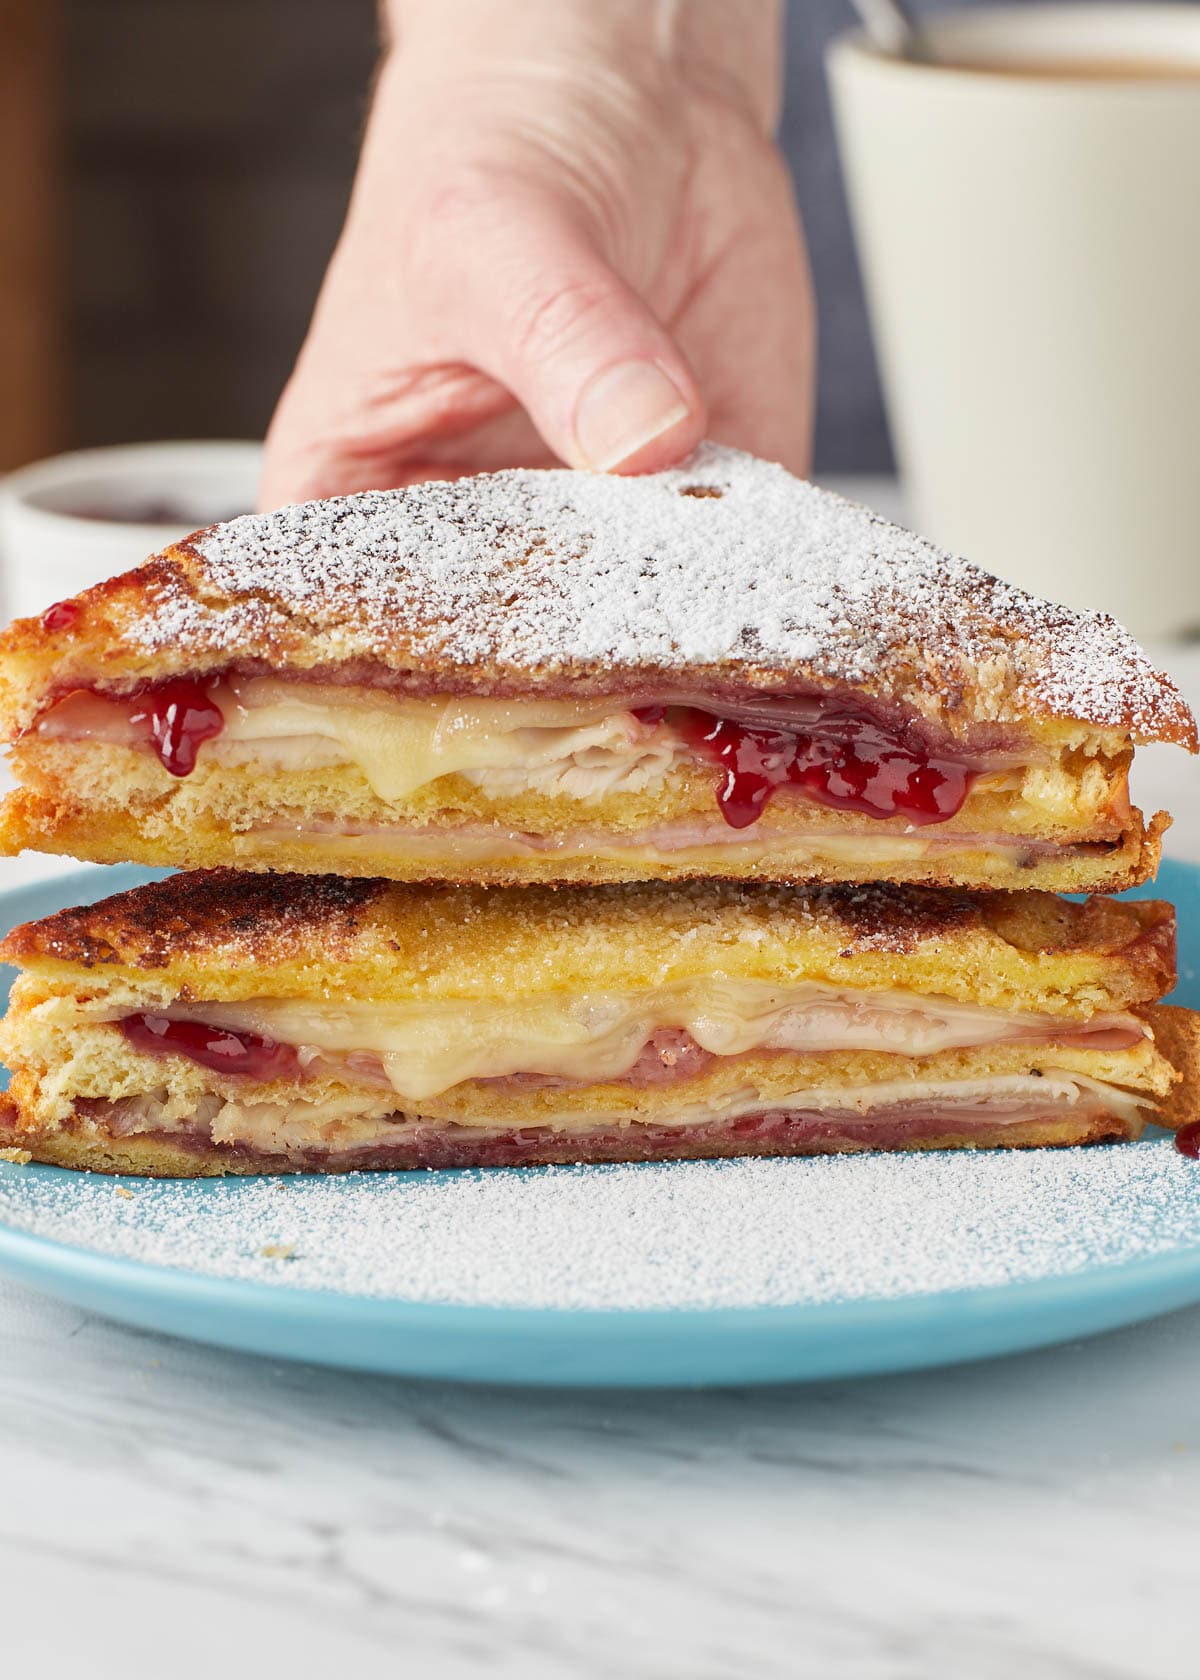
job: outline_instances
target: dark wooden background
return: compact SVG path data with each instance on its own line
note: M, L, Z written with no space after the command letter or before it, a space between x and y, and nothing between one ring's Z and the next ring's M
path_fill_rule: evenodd
M0 355L7 395L0 402L0 466L58 447L160 437L260 435L298 346L344 209L375 51L374 0L0 0L0 109ZM831 132L821 64L824 41L850 21L849 0L793 0L788 9L789 86L783 133L808 231L819 295L821 330L818 459L826 470L884 467L890 453Z

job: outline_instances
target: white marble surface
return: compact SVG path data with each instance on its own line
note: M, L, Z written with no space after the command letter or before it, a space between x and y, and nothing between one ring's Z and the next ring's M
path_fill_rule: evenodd
M648 1395L551 1394L459 1389L280 1366L122 1329L0 1281L0 1676L36 1680L198 1680L223 1673L274 1676L646 1680L1193 1680L1200 1668L1200 1309L1080 1345L941 1372L799 1389ZM1140 794L1176 810L1169 850L1200 859L1200 775L1180 754L1147 754ZM1200 651L1169 658L1193 698L1200 701ZM0 864L4 886L52 872L45 859Z

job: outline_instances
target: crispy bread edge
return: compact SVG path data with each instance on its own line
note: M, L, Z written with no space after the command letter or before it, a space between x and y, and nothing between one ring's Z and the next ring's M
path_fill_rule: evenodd
M76 619L68 629L47 629L39 618L17 620L0 638L0 713L10 730L24 727L53 690L98 681L119 684L210 672L243 658L282 671L305 672L339 664L357 628L371 631L357 646L400 680L433 678L464 692L547 692L566 683L573 692L627 692L682 678L701 688L783 692L809 682L901 706L950 727L973 713L1017 725L1070 717L1101 728L1198 749L1195 719L1169 676L1154 669L1114 621L1075 613L1012 588L977 567L945 571L947 620L986 640L986 658L949 646L934 672L928 647L909 625L899 628L869 677L830 682L817 661L777 665L734 656L682 670L645 664L621 665L611 657L553 657L508 665L486 650L466 663L439 652L439 633L451 629L444 612L423 616L419 599L410 613L380 617L377 602L332 588L296 601L250 587L231 592L218 583L219 568L205 556L205 543L220 528L210 527L164 550L136 569L75 596ZM488 520L504 506L511 475L502 474L396 492L396 568L401 568L403 544L445 524L487 546L495 540ZM1124 665L1100 694L1064 695L1053 671L1056 646L1086 624L1124 647ZM498 620L504 609L507 575L515 586L530 554L517 549L485 608ZM569 507L571 473L556 475ZM134 633L153 624L158 632L139 645ZM865 513L867 521L886 531L889 522ZM554 535L540 534L552 558ZM628 481L631 499L642 493L636 481ZM886 611L885 584L876 609ZM253 630L245 629L251 602Z
M1165 1098L1158 1099L1156 1123L1175 1131L1200 1117L1200 1012L1173 1005L1160 1004L1138 1010L1150 1023L1158 1050L1180 1075L1179 1081Z
M462 885L515 886L531 884L564 885L646 881L649 865L640 857L624 862L620 855L566 858L548 852L509 862L452 865L433 874L427 852L406 857L391 835L354 853L338 845L193 826L162 839L148 837L131 813L105 813L103 819L19 787L0 803L0 856L31 850L101 863L129 862L202 871L231 864L246 872L276 871L308 875L334 873L349 878L385 878L419 885L439 881ZM1040 858L1027 867L1015 862L1004 880L998 880L994 859L974 873L944 856L890 870L892 878L938 887L1031 889L1055 892L1116 893L1146 882L1156 874L1169 815L1159 812L1145 828L1131 827L1117 849L1101 857ZM750 858L739 869L732 859L689 861L676 857L658 864L653 880L747 880L803 886L823 881L862 882L862 867L813 867L810 848L798 843L793 863L784 847L769 863Z
M238 1158L217 1146L183 1150L163 1137L146 1135L107 1140L89 1139L67 1131L39 1137L14 1136L17 1143L38 1162L112 1175L127 1174L151 1178L184 1178L308 1172L336 1173L371 1169L360 1160L305 1167L274 1157ZM1133 1137L1137 1133L1113 1116L1083 1124L1067 1119L996 1128L993 1132L966 1137L950 1131L908 1147L903 1153L950 1149L1025 1149L1047 1147L1066 1147ZM578 1135L565 1141L550 1142L526 1164L573 1164L590 1158ZM737 1158L753 1155L779 1156L779 1149L751 1145L717 1152L700 1146L679 1151L662 1159ZM831 1138L820 1151L806 1150L801 1153L842 1154L867 1152L859 1142ZM0 1097L0 1142L13 1132L16 1107L7 1097ZM632 1150L604 1154L605 1161L645 1158Z
M448 960L498 941L518 969L530 956L594 934L616 952L649 939L652 949L690 930L766 933L783 941L833 940L845 958L870 953L902 958L932 941L983 940L989 948L1051 959L1084 955L1098 959L1097 984L1107 964L1128 980L1120 995L1150 1001L1169 991L1175 980L1175 915L1172 906L1157 900L1122 902L1095 896L1079 905L1044 893L966 893L888 884L798 889L764 883L629 884L558 889L542 886L491 889L419 886L327 876L255 874L216 870L175 876L17 926L0 945L0 959L46 974L74 970L158 978L180 968L190 980L210 962L223 972L231 962L292 969L298 961L330 971L383 957L401 965L424 953L429 932L442 926Z

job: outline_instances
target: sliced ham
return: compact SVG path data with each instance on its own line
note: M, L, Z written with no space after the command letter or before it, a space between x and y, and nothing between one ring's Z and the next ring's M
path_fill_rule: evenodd
M147 1099L81 1104L81 1119L114 1137L145 1133L203 1153L219 1144L222 1153L244 1162L301 1170L368 1168L407 1169L538 1164L545 1162L664 1159L745 1154L816 1154L845 1149L902 1149L934 1144L1002 1141L1006 1129L1067 1120L1076 1136L1137 1136L1147 1100L1081 1076L1064 1075L1039 1081L1016 1078L928 1087L904 1095L894 1086L814 1093L821 1100L759 1103L717 1114L688 1116L677 1123L645 1124L598 1117L568 1127L552 1124L511 1127L454 1124L402 1112L346 1136L287 1123L288 1105L281 1106L276 1124L261 1104L239 1117L236 1105L209 1098L192 1122L164 1128L156 1124L155 1104Z

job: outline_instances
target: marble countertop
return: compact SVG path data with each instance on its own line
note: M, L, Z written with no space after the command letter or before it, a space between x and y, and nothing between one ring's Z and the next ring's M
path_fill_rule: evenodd
M412 1383L274 1364L123 1329L0 1280L0 1673L40 1680L207 1680L213 1674L471 1680L797 1680L1195 1680L1200 1621L1200 1308L1082 1344L937 1372L788 1389L650 1394L527 1393ZM1200 861L1200 775L1178 754L1149 752L1139 775L1140 798L1176 811L1168 850ZM1200 700L1200 651L1168 656L1192 700ZM0 864L3 886L57 872L50 859Z

